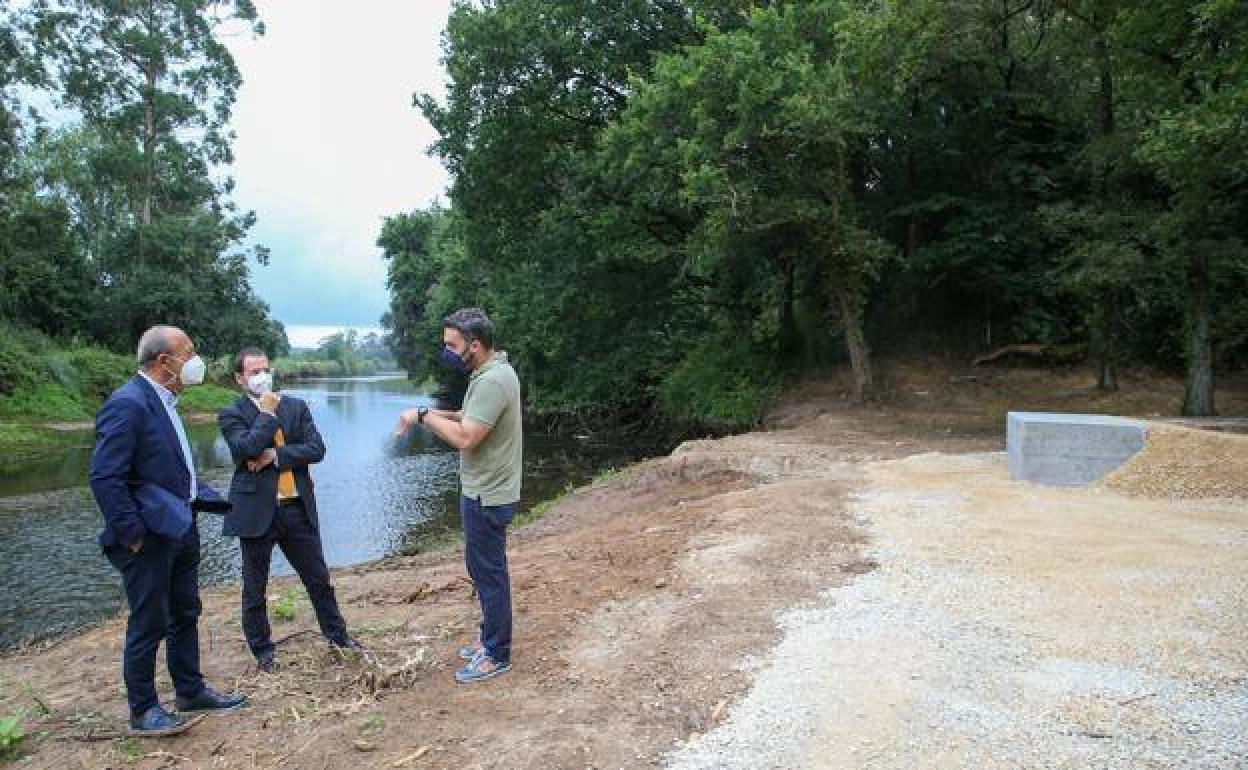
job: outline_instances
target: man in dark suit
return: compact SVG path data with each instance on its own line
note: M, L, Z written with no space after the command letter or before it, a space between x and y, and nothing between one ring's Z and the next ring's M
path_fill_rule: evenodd
M187 334L173 326L155 326L141 336L137 353L140 372L110 395L96 416L96 440L88 478L105 523L98 539L106 556L121 574L129 607L123 664L132 733L142 735L170 735L186 730L192 723L183 716L169 713L160 704L154 684L156 653L162 639L166 642L167 665L175 688L177 709L182 713L233 710L247 701L242 695L222 695L206 685L200 669L197 623L201 610L198 583L200 542L195 515L202 510L221 511L226 504L215 491L198 483L189 443L175 405L183 388L202 382L205 367Z
M321 460L326 450L305 401L273 391L269 361L265 351L249 347L235 357L235 378L244 393L235 403L220 412L217 421L236 465L228 496L233 509L226 515L222 534L239 536L243 566L242 625L247 642L261 669L269 672L275 667L274 650L267 613L266 595L273 545L278 546L301 579L315 611L322 632L331 645L340 648L360 647L350 636L338 606L323 554L314 489L308 466Z

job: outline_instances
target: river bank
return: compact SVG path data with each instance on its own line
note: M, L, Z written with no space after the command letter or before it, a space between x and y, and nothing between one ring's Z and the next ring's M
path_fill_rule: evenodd
M0 474L13 472L33 462L61 452L68 446L83 440L82 435L93 430L95 422L88 416L99 404L60 414L56 419L47 419L34 414L7 414L0 417ZM217 411L237 398L237 392L217 385L207 384L188 390L179 404L179 411L187 422L197 424L215 422Z
M405 408L429 402L429 396L402 377L370 376L289 382L284 392L307 403L327 448L326 460L311 469L316 483L325 556L331 567L345 567L387 556L433 549L458 530L455 453L418 433L409 445L397 448L391 438L397 414ZM93 625L115 614L122 602L116 575L95 544L101 518L86 481L92 455L93 432L72 422L58 426L55 451L0 476L0 583L10 587L0 595L0 651ZM533 508L609 468L622 466L654 453L628 442L605 442L601 436L572 439L526 431L524 508ZM201 419L185 419L200 481L220 489L227 487L234 465L211 413ZM206 588L237 581L240 567L236 540L221 535L221 519L209 515L200 520L202 555L199 584ZM273 563L274 574L289 574L289 566L279 552Z
M239 635L236 587L206 591L201 635L205 668L212 682L251 694L251 711L203 723L185 736L165 742L133 741L117 734L125 713L119 685L120 616L84 634L0 658L0 714L24 711L30 767L632 767L671 764L687 767L914 766L935 755L947 766L974 766L993 759L1018 767L1082 766L1196 765L1248 756L1218 714L1241 715L1245 557L1243 501L1140 501L1113 490L1046 490L1005 480L1001 427L994 416L1005 378L1023 395L1004 399L1006 407L1137 413L1172 395L1168 384L1111 403L1080 380L1020 375L946 388L929 378L897 377L900 407L848 408L839 382L806 383L774 410L764 431L724 439L688 442L666 457L646 461L566 495L535 524L515 531L511 550L517 638L513 672L472 688L453 684L454 648L475 634L475 606L457 548L391 558L334 572L344 612L370 650L360 657L338 658L319 644L310 610L292 580L279 580L274 595L290 595L293 618L276 625L282 669L274 676L255 671ZM872 611L891 623L886 640L870 634ZM1070 634L1072 616L1096 633ZM974 646L988 632L992 650ZM1144 591L1149 611L1135 612Z

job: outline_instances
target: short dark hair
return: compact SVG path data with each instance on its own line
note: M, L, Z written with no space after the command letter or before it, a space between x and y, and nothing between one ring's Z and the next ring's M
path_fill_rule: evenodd
M242 374L244 367L245 359L249 357L269 357L266 351L257 347L247 347L239 351L236 355L234 361L234 370L236 374Z
M473 339L479 341L487 349L493 349L494 337L494 328L493 324L484 311L478 308L461 308L443 319L443 328L457 329L470 343Z

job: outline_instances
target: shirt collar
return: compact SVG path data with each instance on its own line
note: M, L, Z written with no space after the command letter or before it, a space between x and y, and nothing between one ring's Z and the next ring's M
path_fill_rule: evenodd
M141 370L137 373L150 383L155 389L162 402L168 407L175 407L179 398L178 394L174 393L166 387L149 376Z
M505 363L507 360L507 353L504 351L493 351L489 359L471 373L470 379L474 379L478 376L500 363Z

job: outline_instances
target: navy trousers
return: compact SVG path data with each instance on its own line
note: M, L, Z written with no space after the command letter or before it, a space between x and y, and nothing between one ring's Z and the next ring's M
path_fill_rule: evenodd
M137 717L159 703L154 680L157 648L165 640L167 665L178 697L195 698L206 688L200 668L197 622L202 607L199 596L198 567L200 560L200 541L197 525L193 523L189 531L177 541L150 534L144 538L141 550L135 554L123 546L109 546L104 553L121 575L129 607L123 663L123 673L131 715Z
M302 504L297 501L291 504L278 505L271 525L265 534L256 538L240 538L243 577L242 598L242 626L249 648L257 658L274 650L267 612L266 595L273 546L277 544L302 581L314 609L323 635L332 642L344 645L349 639L345 621L340 612L324 556L319 532L312 527Z
M480 641L487 652L494 661L501 664L510 661L512 634L512 612L509 573L506 552L506 529L517 509L516 503L497 506L482 506L480 498L471 498L461 495L460 506L465 543L465 559L468 572L476 588L481 608Z

